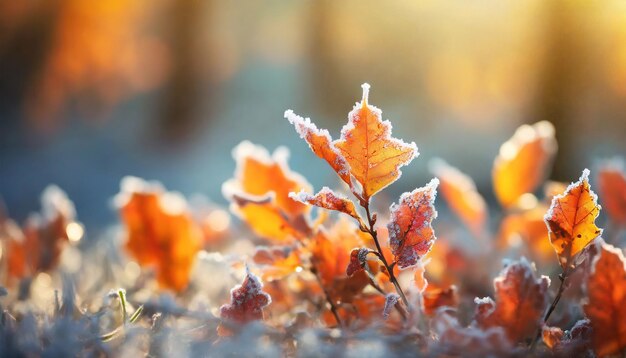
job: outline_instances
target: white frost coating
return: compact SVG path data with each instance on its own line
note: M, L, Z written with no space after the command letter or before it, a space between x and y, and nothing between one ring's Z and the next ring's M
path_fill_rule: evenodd
M337 155L337 163L329 163L334 164L339 168L338 173L340 175L347 175L350 171L349 165L343 156L335 146L329 131L325 129L318 129L316 125L308 117L304 118L296 114L290 109L285 111L284 116L295 128L300 137L305 140L311 149L313 149L308 139L311 136L325 137L329 144L329 148L333 153Z
M432 207L433 213L431 217L421 223L417 223L413 222L411 226L414 230L418 230L423 227L431 224L433 220L437 218L438 213L434 205L437 193L437 189L439 182L439 178L433 178L428 184L421 188L417 188L411 192L406 192L401 195L398 203L393 203L390 207L391 218L387 226L389 234L389 245L396 256L395 248L399 248L407 233L403 232L397 223L395 216L400 205L407 205L416 209L423 205ZM414 250L405 250L402 251L402 257L397 260L399 269L405 269L414 266L419 263L420 255ZM423 200L412 203L411 199L416 196ZM433 243L437 239L433 231ZM398 261L404 262L404 265Z
M56 185L49 185L44 190L41 196L41 202L43 219L49 222L55 220L59 215L70 220L74 218L76 214L74 205L71 200L67 197L66 193Z
M362 102L368 103L367 102L369 101L368 96L369 98L369 91L371 86L367 83L363 83L361 86L363 91L362 96Z
M584 182L589 182L588 178L590 173L589 169L585 168L583 171L581 176L577 182L572 182L566 189L564 193L554 196L551 203L550 207L544 216L544 220L545 224L549 227L548 222L554 218L555 214L554 212L555 208L559 207L558 202L563 199L575 188L580 185ZM600 205L597 202L598 196L589 188L589 193L591 197L593 202L601 209ZM599 232L600 231L596 237L602 236L603 229L599 228Z
M298 193L292 192L289 193L289 197L294 200L302 203L306 203L310 200L314 199L314 196L302 190Z
M160 193L166 190L164 188L158 181L147 181L141 178L133 176L124 176L120 183L120 192L114 196L112 201L115 208L120 208L125 206L130 199L133 193L142 193L146 194L151 193Z
M386 295L385 303L383 311L383 316L386 320L388 318L393 308L398 302L400 298L399 294L394 293L390 293Z
M626 259L623 252L621 248L605 243L602 243L600 254L595 256L592 262L590 273L595 274L597 262L602 258L604 254L603 250L605 250L612 254L617 255L620 260L624 266L623 267L626 272Z

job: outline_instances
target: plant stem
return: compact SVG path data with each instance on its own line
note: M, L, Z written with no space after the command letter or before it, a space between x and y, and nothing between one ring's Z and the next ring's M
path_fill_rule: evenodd
M385 258L377 236L377 233L374 227L375 223L370 212L369 206L369 202L368 202L363 206L366 212L368 223L367 231L372 237L375 243L380 259L388 273L389 277L395 288L397 292L400 296L407 309L410 309L410 307L407 299L394 274L393 269L387 262Z
M553 301L549 307L543 319L542 326L539 328L537 333L529 348L529 352L533 351L542 334L543 325L545 325L558 304L565 289L565 282L570 271L566 268L559 276L560 283L559 288L555 297Z
M343 324L339 316L336 305L334 304L319 275L319 273L314 263L311 262L311 266L310 270L316 278L319 285L322 289L326 300L330 307L331 312L333 315L339 327L343 329Z

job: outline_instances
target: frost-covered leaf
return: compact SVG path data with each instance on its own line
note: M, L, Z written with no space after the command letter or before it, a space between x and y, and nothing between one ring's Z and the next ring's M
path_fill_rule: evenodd
M297 193L290 193L290 197L294 200L330 210L342 212L354 218L359 221L359 224L363 225L361 219L356 210L354 203L346 197L337 194L327 187L323 187L317 194L312 195L304 191Z
M127 235L126 248L141 266L153 267L156 271L156 277L161 287L177 291L181 291L187 287L196 256L201 247L202 239L202 232L192 218L187 206L186 200L178 193L165 191L158 183L150 183L135 177L125 177L121 183L121 192L116 196L115 201L125 226Z
M283 243L291 240L298 235L304 221L301 216L309 210L308 206L289 197L289 192L306 191L311 191L311 187L303 177L291 171L287 166L288 150L283 147L277 149L271 156L265 148L243 141L232 152L237 165L234 177L223 184L222 190L224 195L231 203L231 210L244 221L257 235L270 240Z
M518 128L512 138L503 144L495 160L492 173L494 190L497 198L504 207L512 207L524 193L533 193L547 176L557 148L553 125L545 120L531 125L523 125Z
M220 307L220 315L222 319L241 324L249 323L249 322L263 319L263 309L271 303L271 296L262 290L263 285L259 279L246 268L246 275L242 283L234 287L230 292L231 302Z
M607 244L603 244L599 255L594 258L591 271L586 281L587 301L584 306L584 312L590 320L593 331L592 338L594 349L598 356L603 356L615 354L622 352L626 349L626 262L622 250Z
M366 201L375 194L398 179L401 174L399 168L407 164L418 155L417 148L414 143L408 144L399 139L391 137L391 123L382 120L381 111L368 103L369 84L363 84L363 100L357 104L349 114L349 121L343 128L341 132L341 138L332 142L327 130L319 130L307 119L297 116L291 110L285 113L286 118L295 125L298 132L309 144L314 153L328 162L331 166L350 187L352 191L359 194ZM357 187L352 181L352 177L359 183Z
M395 306L399 301L400 297L398 294L394 293L390 293L386 295L385 299L385 303L383 311L383 316L386 320L388 318L391 312Z
M548 302L547 289L551 281L545 276L537 278L534 267L523 257L521 260L510 264L494 280L495 302L489 298L475 299L477 305L475 317L476 322L481 328L501 327L505 330L508 338L514 343L533 337L539 326Z
M563 267L572 264L572 259L577 255L592 241L601 234L602 230L595 225L595 220L598 216L601 208L597 203L597 196L591 189L588 179L589 170L585 169L578 182L572 183L563 194L554 197L549 210L544 217L549 233L550 240Z
M402 194L398 203L392 204L390 208L391 216L390 220L387 226L389 233L389 245L399 268L405 268L416 265L421 257L428 253L431 247L436 239L432 225L432 221L438 216L434 206L434 202L439 181L435 177L430 183L423 187L416 189L412 192Z

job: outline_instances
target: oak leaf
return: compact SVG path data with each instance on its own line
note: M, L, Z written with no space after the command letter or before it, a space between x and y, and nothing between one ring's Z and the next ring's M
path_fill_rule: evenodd
M153 267L156 271L156 279L161 287L180 292L187 287L196 256L201 247L202 239L202 231L194 221L187 207L186 201L180 194L166 191L157 183L150 183L136 177L125 177L121 183L121 192L115 197L115 202L119 209L121 218L125 225L127 234L126 248L141 266Z
M301 190L310 191L311 187L303 177L291 171L287 166L288 150L283 147L279 148L270 156L266 149L245 141L234 148L233 153L237 166L234 177L223 184L222 190L224 195L231 203L231 211L244 220L254 233L269 240L284 243L301 236L305 221L302 215L309 211L309 207L288 197L290 192L296 192Z
M508 208L514 205L523 194L534 192L548 174L548 170L556 153L557 147L553 125L545 120L531 125L523 125L518 128L512 138L503 144L494 162L492 173L493 184L496 197L503 206Z
M517 343L533 336L539 327L543 314L548 302L547 290L550 283L549 277L544 276L537 278L534 268L524 257L519 261L510 264L494 279L495 303L491 298L475 299L477 305L475 317L476 322L481 328L502 327L506 332L507 336L512 343Z
M602 244L600 254L594 258L591 271L587 279L586 288L588 298L583 310L590 320L593 331L592 340L595 352L599 356L605 356L623 352L626 348L626 263L622 250L607 244Z
M603 205L611 219L619 225L626 226L626 172L623 161L617 158L605 162L600 168L598 172L598 186Z
M601 208L597 203L597 195L591 190L588 179L589 170L585 169L578 182L572 183L563 194L555 196L552 200L550 208L543 219L548 227L550 241L558 257L561 264L564 268L572 264L572 259L577 255L592 241L601 234L602 230L594 224Z
M399 168L407 164L419 154L415 143L408 144L399 139L391 137L391 123L382 120L382 112L377 108L368 104L369 84L363 84L363 96L361 102L356 104L352 111L348 114L349 121L342 129L340 139L330 142L330 136L326 130L319 131L309 120L298 116L288 109L284 116L294 125L299 133L309 144L314 153L327 161L338 174L350 187L352 191L366 201L375 194L398 179L401 174ZM352 177L356 180L358 186L353 183Z
M263 319L263 309L271 303L271 296L262 290L263 285L259 279L246 268L246 275L242 283L234 287L230 292L231 302L220 307L220 317L225 320L239 324L244 324L253 321ZM222 335L228 334L229 331L220 326L217 331Z
M398 203L392 204L390 208L391 217L387 226L389 234L389 245L399 268L403 269L417 264L420 258L429 252L436 238L432 225L432 221L438 216L434 206L434 202L439 181L435 177L430 183L423 187L416 189L412 192L402 194Z

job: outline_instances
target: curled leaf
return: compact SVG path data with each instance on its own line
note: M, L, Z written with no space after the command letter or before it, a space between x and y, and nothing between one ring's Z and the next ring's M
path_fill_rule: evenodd
M299 202L305 203L330 210L342 212L356 219L362 227L364 226L360 217L356 211L354 203L346 197L335 194L329 187L323 187L317 194L311 195L304 191L297 193L290 193L289 197Z
M513 206L523 194L534 192L548 174L548 169L552 162L557 149L557 145L552 124L546 121L542 121L531 125L523 125L518 128L512 138L503 144L495 160L492 173L494 190L497 198L502 205L507 208Z
M591 271L587 279L586 289L588 298L583 310L590 320L593 331L592 336L593 347L598 356L612 355L623 351L626 347L626 298L626 261L622 250L607 244L603 244L599 255L594 258Z
M371 251L367 248L356 248L351 251L350 256L350 261L346 269L346 275L349 277L353 276L357 272L364 270L364 265L367 264L367 256Z
M592 241L601 234L602 230L594 224L601 208L597 203L597 195L591 190L588 179L589 170L585 169L578 182L572 183L563 194L555 196L552 201L550 208L543 219L548 227L550 241L556 252L562 266L566 267L572 263L572 259L578 254Z
M475 299L477 306L475 318L476 323L482 328L497 327L502 327L513 344L534 336L540 324L541 319L548 302L547 290L550 283L549 277L544 276L537 278L534 267L523 257L521 260L510 264L494 279L495 303L491 298Z
M436 195L437 187L439 183L438 179L434 178L430 183L423 187L416 189L412 192L402 194L398 203L392 204L390 208L391 216L390 221L387 226L389 234L389 244L398 266L401 269L416 265L421 257L428 253L436 239L432 225L432 221L438 216L434 206L434 202Z

